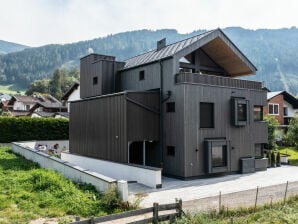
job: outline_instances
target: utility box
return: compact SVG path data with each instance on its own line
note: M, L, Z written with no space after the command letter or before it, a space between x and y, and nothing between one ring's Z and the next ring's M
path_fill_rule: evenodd
M253 158L240 158L240 163L241 173L243 174L247 173L251 173L255 172L255 159Z

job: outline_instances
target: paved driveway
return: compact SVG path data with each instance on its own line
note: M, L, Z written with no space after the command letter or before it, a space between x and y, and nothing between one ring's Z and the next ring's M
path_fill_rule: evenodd
M129 184L129 189L130 197L134 198L136 194L138 197L142 197L141 207L150 207L155 202L162 204L173 203L176 198L181 198L184 202L209 197L217 196L220 193L225 194L254 189L258 186L261 187L266 187L274 185L285 184L287 181L292 182L298 181L298 167L292 166L283 166L278 168L271 168L266 171L261 171L250 174L237 174L211 178L199 179L187 181L164 177L162 181L163 188L159 189L151 189L138 184Z

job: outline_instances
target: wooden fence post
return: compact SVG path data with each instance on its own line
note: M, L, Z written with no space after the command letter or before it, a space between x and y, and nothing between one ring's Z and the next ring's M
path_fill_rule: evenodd
M158 224L158 206L159 204L158 203L154 203L153 206L153 224Z
M288 188L288 182L287 180L286 187L284 197L284 205L286 202L286 200Z
M91 224L95 224L94 217L92 216L90 220L90 222Z
M218 212L220 213L222 208L220 207L222 207L221 204L221 191L219 191L219 208Z
M177 217L181 217L182 215L182 199L178 199L180 200L176 199L177 209L176 207Z
M255 200L254 213L256 210L257 205L258 195L259 189L257 185L256 197Z

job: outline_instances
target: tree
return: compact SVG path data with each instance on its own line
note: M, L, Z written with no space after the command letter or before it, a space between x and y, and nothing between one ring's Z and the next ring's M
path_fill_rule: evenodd
M265 114L264 119L268 124L268 146L270 150L274 150L276 148L275 135L276 126L278 125L278 122L275 117L266 115Z
M49 93L49 86L50 80L46 79L42 79L44 80L36 80L32 82L26 92L26 95L31 95L35 93L43 93L41 94Z
M286 142L290 145L296 147L297 151L298 149L298 116L296 116L292 119L291 119L286 136Z

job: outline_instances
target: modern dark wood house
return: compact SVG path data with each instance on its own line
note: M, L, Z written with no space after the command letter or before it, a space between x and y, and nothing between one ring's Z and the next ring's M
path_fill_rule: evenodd
M234 79L241 76L255 74L257 69L219 28L166 46L166 39L157 42L157 48L151 51L120 62L115 61L115 57L93 54L87 56L81 59L81 100L71 103L70 124L70 152L86 156L128 164L135 164L162 167L164 174L185 178L189 178L221 173L244 172L266 169L267 160L263 158L262 148L267 141L267 125L262 120L262 108L266 103L266 92L262 90L261 82Z

